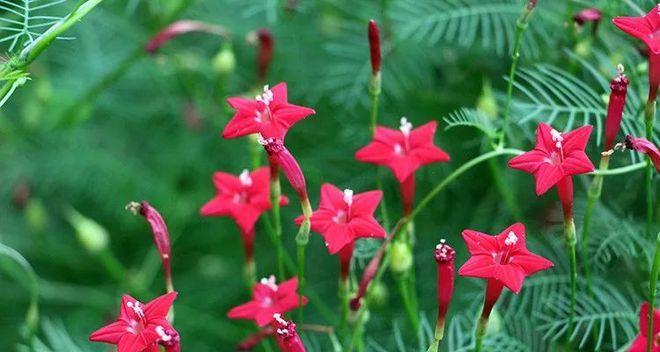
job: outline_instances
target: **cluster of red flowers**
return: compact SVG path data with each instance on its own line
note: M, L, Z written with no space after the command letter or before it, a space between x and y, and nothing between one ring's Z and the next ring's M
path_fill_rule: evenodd
M240 232L245 254L246 267L254 273L255 264L253 251L256 223L265 211L290 203L287 198L279 195L279 171L282 171L299 198L304 214L294 220L301 228L302 238L311 230L322 236L330 254L338 254L342 282L347 282L356 241L361 238L387 238L385 245L399 232L398 226L388 234L374 216L383 196L380 189L359 193L327 183L321 185L319 207L312 213L303 170L284 143L288 131L298 122L315 113L313 109L288 103L286 83L279 83L271 88L266 84L255 98L231 97L226 100L236 112L222 132L224 139L254 135L268 155L269 167L259 167L252 171L244 170L237 176L217 171L212 178L218 194L200 209L202 216L227 216L234 220ZM130 209L144 216L151 225L155 244L160 254L167 282L167 293L144 305L128 295L123 297L118 320L91 334L90 340L118 345L119 352L157 352L162 345L168 352L180 351L180 337L167 316L177 295L173 288L170 270L171 252L169 234L161 215L146 202L129 204ZM551 261L527 250L525 225L516 222L495 236L467 229L461 233L471 257L458 270L460 276L487 279L481 318L477 327L477 339L483 336L490 313L505 287L517 294L521 291L525 277L554 266ZM590 125L563 133L545 123L539 123L534 149L511 159L508 166L534 175L536 195L540 196L556 186L563 209L570 240L575 243L573 217L573 176L593 172L594 166L585 152L592 130ZM373 140L355 153L357 161L389 167L400 185L403 218L407 223L414 216L415 174L423 165L450 161L449 155L433 143L438 125L434 120L416 128L403 116L398 129L374 125ZM287 313L306 304L309 300L301 294L302 277L288 278L271 276L251 283L252 300L229 310L228 318L253 320L261 331L244 345L253 345L268 336L274 337L280 350L292 352L306 351L295 323L285 318ZM620 127L629 82L621 69L612 82L605 132L605 149L631 149L647 154L660 170L660 150L646 139L628 136L623 143L615 144ZM655 94L660 83L660 41L654 36L660 24L660 6L643 18L618 18L613 21L619 28L643 40L649 48L651 94ZM438 273L438 318L435 339L442 339L449 306L454 290L456 251L443 240L435 249ZM368 26L372 68L372 89L380 89L381 58L378 27L372 20ZM365 269L357 291L349 306L357 311L369 285L375 276L385 249L384 245ZM148 49L152 52L172 37L189 31L213 29L197 22L185 22L156 37ZM259 76L262 80L273 54L273 39L269 32L260 30ZM648 304L643 304L640 314L640 335L630 351L642 351L648 343ZM591 10L579 13L574 20L579 24L601 21L601 12ZM653 324L653 340L657 341L658 324ZM654 311L654 321L660 312Z

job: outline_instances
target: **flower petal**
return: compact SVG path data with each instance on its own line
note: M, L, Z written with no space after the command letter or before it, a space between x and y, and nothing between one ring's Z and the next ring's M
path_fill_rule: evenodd
M562 135L563 139L562 146L564 153L569 154L574 151L578 150L580 151L584 151L588 143L590 135L593 129L593 127L589 125L586 125L581 127Z
M321 188L321 191L319 208L335 210L345 209L347 206L344 200L344 194L342 190L333 185L329 183L324 183Z
M469 277L486 278L493 278L495 273L495 268L497 265L494 261L492 256L488 255L474 255L462 266L459 270L459 275Z
M508 161L508 167L526 172L530 174L534 174L542 163L547 163L548 156L545 152L536 149L517 156Z
M492 256L493 253L497 253L499 250L499 246L496 237L487 234L472 230L467 229L462 232L462 236L464 240L471 255L477 255L484 254L482 255Z
M174 301L177 297L178 293L176 292L171 292L166 294L165 294L158 297L146 304L144 308L144 313L147 319L154 319L163 317L167 316L168 313Z
M353 202L351 208L351 214L354 216L371 216L377 208L381 200L383 195L381 191L370 191L366 192L360 193L353 196Z
M549 269L555 265L549 260L545 258L535 254L528 252L521 254L517 254L511 257L510 264L515 264L519 266L524 270L526 275L529 276L539 271Z
M231 319L241 319L252 320L256 318L256 316L262 307L257 301L251 301L244 304L234 307L227 313L227 317Z
M496 265L495 270L494 277L516 294L520 292L523 283L526 276L524 270L520 267L514 264L507 265Z
M331 224L321 235L324 237L326 245L330 254L335 254L345 246L345 245L354 240L351 232L346 224Z
M594 166L584 151L580 150L575 150L566 156L566 157L562 163L562 167L566 175L573 175L582 174L594 171Z
M373 141L364 147L358 150L355 155L356 160L363 162L375 164L380 165L384 165L391 159L395 156L393 146L379 141Z
M367 237L378 238L382 238L386 237L386 232L382 226L373 218L373 215L368 217L364 217L354 218L350 220L349 226L351 230L353 235L353 239Z
M118 344L118 343L123 335L128 333L129 326L127 322L121 321L116 321L97 330L90 335L89 340L96 342L103 342L111 344Z
M147 343L144 340L141 335L128 334L124 334L121 338L117 345L118 349L118 352L142 352L147 347Z
M216 197L206 203L200 210L200 214L204 216L226 216L231 214L231 208L230 204L225 197Z
M536 182L536 194L539 196L543 194L552 187L556 184L564 177L564 173L560 167L547 163L542 163L534 174Z

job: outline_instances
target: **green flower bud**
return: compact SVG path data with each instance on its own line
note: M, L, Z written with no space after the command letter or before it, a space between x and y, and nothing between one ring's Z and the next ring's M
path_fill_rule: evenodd
M489 80L484 80L481 94L478 99L477 104L477 110L482 112L491 119L495 119L499 112L499 106L494 94Z
M369 300L370 304L377 307L381 307L386 305L388 301L389 295L388 288L384 283L380 282L372 282L373 287L371 289L369 296Z
M391 270L395 273L402 273L407 271L411 268L413 261L411 250L407 243L399 242L394 242L390 250L391 252Z
M76 234L79 240L85 249L92 253L98 253L107 247L109 241L108 238L109 236L107 230L99 224L91 219L85 217L73 209L68 212L68 220L73 228L76 230Z
M236 61L234 53L232 48L230 44L224 44L220 50L214 57L212 62L214 70L221 75L225 75L229 74L233 72L236 66Z
M498 333L502 331L502 326L503 324L502 317L499 313L497 309L494 308L489 316L487 330L486 329L487 334L493 335Z
M24 212L26 221L30 229L36 232L43 232L46 228L48 219L48 215L46 210L42 202L38 199L32 198L26 205Z

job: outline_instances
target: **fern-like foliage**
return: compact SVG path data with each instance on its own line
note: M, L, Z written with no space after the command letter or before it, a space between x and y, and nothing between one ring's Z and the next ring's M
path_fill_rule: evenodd
M457 127L471 127L480 131L490 138L495 138L497 131L497 129L490 118L483 113L475 109L461 108L453 112L443 119L445 121L446 125L445 129L448 130Z
M568 295L562 294L554 294L541 301L537 301L538 309L534 314L539 321L536 328L543 333L544 339L555 341L568 338L577 344L579 349L608 350L615 350L626 344L637 335L637 318L636 307L629 302L621 293L620 288L607 283L604 278L594 278L591 290L592 294L577 295L573 330L569 330L568 318L570 305ZM580 292L590 292L585 285L579 285Z
M567 130L580 125L590 124L595 126L597 144L601 144L604 121L607 114L607 105L602 96L606 91L598 92L581 79L562 69L551 65L541 64L533 68L521 69L518 73L514 85L523 96L514 100L514 116L520 116L519 123L523 124L533 119L543 121L550 124L556 123L563 126ZM634 92L629 90L629 96L633 96L626 105L622 127L623 133L637 134L644 129L639 113L630 101L639 100L635 96ZM594 75L597 71L591 71Z
M479 45L484 48L494 50L497 55L503 56L510 52L513 45L516 21L523 8L520 1L512 0L406 0L398 2L392 12L394 20L399 23L400 31L399 35L401 39L408 39L433 45L443 42L454 43L464 47ZM536 31L533 25L526 38L522 43L522 50L533 57L539 50L539 43L548 42L549 38L547 31Z
M26 351L37 352L83 352L84 350L75 343L75 340L69 333L61 322L55 322L49 319L45 319L42 324L42 328L44 339L35 338L30 348L24 347L19 347L20 352Z
M0 43L6 43L6 52L12 52L30 44L46 30L61 19L61 17L49 15L49 11L52 7L66 2L68 0L0 0Z

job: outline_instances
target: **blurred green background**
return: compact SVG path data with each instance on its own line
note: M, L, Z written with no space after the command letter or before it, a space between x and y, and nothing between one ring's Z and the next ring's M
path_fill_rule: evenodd
M41 319L39 335L51 351L74 351L71 343L86 351L105 351L109 348L86 342L88 334L114 317L121 293L131 293L145 302L162 293L164 286L150 231L144 220L123 209L130 200L147 200L163 214L173 237L173 276L177 292L176 323L186 351L229 351L253 330L251 323L230 321L225 316L229 308L248 299L241 276L243 256L237 230L228 218L202 218L197 211L215 192L211 180L213 171L237 173L250 166L248 139L224 140L219 135L232 113L223 99L257 90L256 47L245 38L262 27L273 31L276 52L267 76L268 83L288 82L290 102L314 108L318 113L294 126L286 142L304 170L313 204L317 205L320 183L327 182L359 192L375 188L375 167L354 161L354 152L369 141L367 87L370 73L366 35L367 20L375 18L382 27L384 70L379 122L394 127L404 115L416 126L433 119L441 122L436 142L453 157L450 163L428 166L418 173L418 199L450 172L489 147L477 130L444 121L463 106L471 119L477 114L490 126L498 125L515 21L525 2L514 0L383 0L379 1L307 0L242 1L238 0L106 0L57 41L31 66L31 79L0 109L0 242L21 252L38 274ZM632 82L625 130L640 131L640 105L645 93L645 60L635 49L637 44L616 31L609 21L613 14L638 14L623 1L541 1L523 42L521 84L533 92L515 91L513 148L529 149L536 122L555 118L559 127L590 123L601 129L608 83L618 62L624 62ZM465 227L495 234L515 220L514 211L506 206L492 180L492 172L501 172L528 226L529 248L554 260L558 266L537 282L541 291L525 299L507 294L506 304L520 308L520 316L504 315L499 331L512 350L541 351L552 347L534 327L542 323L543 299L566 285L553 279L568 270L562 245L559 210L554 193L538 198L533 194L532 177L504 168L506 158L474 168L437 197L416 221L418 237L415 252L418 290L424 316L433 323L435 311L435 264L432 250L441 237L458 248L457 266L467 257L460 233ZM608 334L603 343L619 347L636 335L636 314L645 283L644 269L626 257L647 253L650 241L638 231L643 221L642 172L608 179L591 245L604 285L622 299L599 302L621 313L621 325L615 325L617 342ZM309 323L333 325L338 311L336 258L328 255L320 236L313 235L308 248L308 287L314 294L306 314ZM422 350L426 341L412 335L389 276L382 304L372 309L367 336L369 350ZM29 296L23 275L6 262L0 277L0 350L13 350L19 340ZM470 321L477 313L483 285L479 280L459 279L452 311L457 317L447 345L460 346L471 333ZM230 39L198 33L179 37L151 57L141 49L150 37L174 19L202 20L228 29ZM103 226L109 237L107 252L92 253L81 243L70 220L72 209ZM570 17L585 6L599 6L605 13L598 36L592 37L590 28L574 29ZM258 276L274 273L274 254L269 238L259 224L256 245ZM289 253L294 254L296 205L283 208L284 236ZM391 219L400 217L398 186L389 172L383 172ZM329 351L329 339L325 334L304 334L311 351ZM375 242L361 242L355 268L358 274L376 247ZM120 262L132 286L121 285L107 267ZM63 16L75 4L72 0L43 9L48 15ZM575 182L579 205L590 179ZM213 61L221 51L235 58L235 65ZM632 4L646 10L655 2L637 0ZM589 153L597 160L599 148L594 137ZM622 154L613 164L622 166L632 161ZM293 191L285 184L284 193L293 199ZM534 87L549 93L550 103ZM0 16L11 19L11 13L0 10ZM13 55L6 40L2 49ZM535 78L549 86L535 85Z

